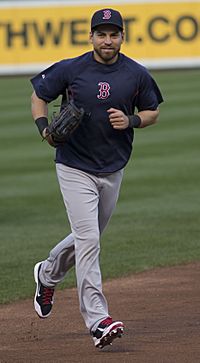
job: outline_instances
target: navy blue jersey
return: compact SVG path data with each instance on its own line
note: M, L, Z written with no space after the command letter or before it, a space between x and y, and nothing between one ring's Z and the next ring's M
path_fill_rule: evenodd
M134 114L135 108L139 111L146 110L156 110L158 106L163 100L159 89L156 83L144 67L131 59L120 53L118 60L113 64L108 65L97 62L93 57L93 52L88 52L78 57L64 60L54 64L47 69L31 79L32 84L38 97L47 102L55 100L59 95L63 95L62 104L65 100L66 89L68 89L70 96L78 107L83 107L86 113L82 122L71 136L69 141L57 147L56 152L56 162L94 174L103 173L111 173L123 168L127 163L131 155L134 131L131 127L124 130L117 130L112 127L109 121L109 116L107 110L112 107L121 110L126 114Z

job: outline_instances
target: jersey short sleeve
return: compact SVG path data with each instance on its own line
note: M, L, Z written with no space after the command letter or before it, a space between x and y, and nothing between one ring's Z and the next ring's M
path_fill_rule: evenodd
M36 93L38 97L42 99L47 102L50 102L57 98L59 95L64 94L66 88L67 88L69 80L68 79L68 75L71 73L66 70L70 69L70 63L66 61L68 60L64 60L54 64L48 68L31 79L31 82Z
M141 74L139 86L136 106L138 110L138 111L151 110L156 110L159 104L163 102L163 98L158 86L157 85L155 81L151 76L145 68Z

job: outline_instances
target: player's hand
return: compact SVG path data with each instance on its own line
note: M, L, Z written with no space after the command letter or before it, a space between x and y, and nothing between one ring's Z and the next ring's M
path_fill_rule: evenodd
M45 140L47 140L47 142L48 142L50 146L54 147L56 146L53 140L51 135L49 135L48 130L46 127L43 131L42 135Z
M122 130L127 128L129 125L129 120L127 116L123 113L123 111L113 108L111 108L106 111L109 113L109 119L111 124L114 129Z

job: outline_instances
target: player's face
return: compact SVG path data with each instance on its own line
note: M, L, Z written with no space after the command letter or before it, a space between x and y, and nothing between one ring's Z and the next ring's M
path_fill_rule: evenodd
M119 50L120 52L121 44L123 43L124 35L122 31L117 27L112 25L101 25L92 33L90 33L90 40L93 45L94 53L94 58L101 63L107 64L111 64L117 61Z

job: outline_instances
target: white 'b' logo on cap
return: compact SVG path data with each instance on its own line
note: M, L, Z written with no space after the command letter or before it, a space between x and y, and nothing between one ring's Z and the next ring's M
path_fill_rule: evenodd
M106 20L110 19L111 17L111 11L109 10L104 10L103 13L103 19Z

